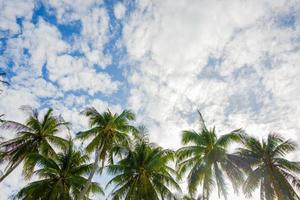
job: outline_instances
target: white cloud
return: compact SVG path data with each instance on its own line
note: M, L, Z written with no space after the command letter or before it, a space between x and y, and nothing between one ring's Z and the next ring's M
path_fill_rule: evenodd
M4 200L11 199L12 195L12 193L16 194L18 191L18 189L26 185L26 183L22 175L22 170L21 166L19 166L9 175L8 175L6 179L1 182L1 188L0 192L1 196L0 195L0 200ZM1 170L3 169L2 167Z
M17 72L21 67L21 70L24 66L30 66L30 69L33 74L31 75L42 76L42 68L44 64L46 64L48 58L56 56L65 52L70 48L67 43L61 40L61 36L56 27L52 26L44 21L41 18L36 26L29 22L24 22L23 34L19 37L13 38L9 40L6 48L4 54L4 56L13 60L15 64L14 70ZM31 57L24 55L24 48L28 49L29 54L30 53Z
M98 92L101 92L105 94L111 94L118 90L119 82L112 80L110 76L106 73L102 72L98 72L93 68L89 66L85 59L81 58L75 58L69 55L57 55L49 57L47 68L49 72L49 78L54 81L57 81L60 86L62 90L66 91L73 90L71 91L78 90L82 90L87 91L91 96Z
M104 1L98 0L50 0L44 3L47 3L45 4L56 9L55 12L57 18L60 22L67 23L71 21L77 20L84 16L88 15L89 12L91 8L97 7L102 5Z
M116 113L120 113L122 112L122 108L121 105L117 104L110 104L107 102L103 101L99 99L94 99L90 101L88 107L92 106L93 107L99 111L100 113L106 111L108 109L110 109L111 112Z
M63 41L59 32L56 27L45 22L41 18L36 26L30 23L25 23L22 36L9 40L6 50L4 54L6 58L13 59L16 66L13 68L17 75L14 79L16 81L22 80L40 88L41 84L34 84L38 80L33 80L42 76L42 68L45 64L48 74L50 80L58 83L60 87L59 89L65 91L84 90L93 95L98 92L101 92L105 94L111 94L118 90L119 82L113 81L108 73L102 72L98 72L94 69L93 64L100 64L104 66L110 62L108 58L103 60L100 52L102 41L99 41L105 36L97 34L82 43L88 43L93 42L95 46L100 45L99 49L92 48L92 52L86 49L87 57L74 57L68 54L73 48L67 43ZM47 92L55 90L54 86L47 82ZM24 48L28 49L31 56L27 57L23 55ZM25 70L29 73L23 73L24 69L24 65L31 67ZM93 32L93 30L86 30L85 33L87 35ZM93 27L95 26L92 23L87 25ZM98 37L101 39L93 40ZM102 30L103 27L97 27ZM24 74L28 74L27 78ZM39 96L44 95L40 93L42 95L36 94ZM101 17L101 15L96 17Z
M269 93L270 91L263 80L271 70L264 66L263 60L267 55L279 57L279 55L287 51L291 51L295 46L291 40L296 34L298 30L280 29L273 21L274 11L279 12L280 6L272 5L267 1L234 1L230 2L210 1L174 2L166 1L158 3L149 1L143 4L126 25L124 35L124 41L128 49L129 59L138 64L128 78L132 85L130 104L135 110L140 111L158 121L162 120L167 116L178 117L178 112L192 112L196 107L200 107L206 113L210 113L208 118L219 118L221 124L226 121L226 111L242 112L260 114L261 110L255 106L269 107L274 106ZM201 75L208 68L213 72L212 77L207 77L207 74ZM221 60L219 64L209 63L211 58ZM294 92L299 88L293 87L285 92ZM290 62L285 68L293 68ZM292 1L288 6L292 7L294 5ZM239 110L232 110L234 105ZM222 116L213 116L218 113ZM208 67L209 64L216 66ZM273 77L272 81L278 80ZM270 24L265 26L270 20ZM293 69L291 74L295 74Z
M86 58L90 65L98 64L103 69L107 67L107 65L111 64L111 56L103 53L105 45L109 40L109 17L106 10L103 6L103 1L90 0L84 1L80 0L72 1L68 0L60 1L52 0L47 2L48 6L55 9L56 15L59 23L66 24L73 21L80 20L82 27L80 36L76 37L73 48L81 51L85 54Z
M35 95L34 95L28 91L23 89L8 89L10 90L5 90L1 95L0 102L0 106L1 114L5 114L5 119L13 119L17 121L21 121L21 122L25 119L25 115L24 114L19 108L24 105L28 105L34 107L36 107L39 103L39 102Z
M90 95L94 95L97 92L101 92L108 95L113 93L118 90L119 82L113 82L108 74L100 73L96 73L95 70L85 70L78 73L66 76L60 79L59 82L63 89L68 91L71 90L78 90L82 89L87 91Z
M32 13L34 6L34 1L30 0L19 1L17 0L12 0L8 1L1 1L0 4L0 11L1 9L0 16L0 29L4 30L8 30L10 35L16 34L20 32L19 26L16 23L16 18L21 17L25 18L24 19L24 20L29 21L31 18L33 11ZM1 32L0 35L1 37Z
M87 15L82 16L81 21L82 19L83 27L81 37L79 37L77 42L81 45L81 48L86 55L89 60L92 64L97 64L104 68L111 63L111 56L103 54L104 46L108 41L109 37L109 31L108 33L109 25L109 18L107 12L104 8L99 7L95 7L89 11Z
M117 3L114 7L114 14L116 18L120 20L121 19L123 18L126 12L126 8L123 4L119 2L120 3Z

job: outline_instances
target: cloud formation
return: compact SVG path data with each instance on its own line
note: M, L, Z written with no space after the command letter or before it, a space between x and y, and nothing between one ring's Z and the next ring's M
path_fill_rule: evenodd
M128 50L129 59L136 64L128 78L132 86L129 102L134 110L147 118L146 122L150 122L164 128L165 132L171 126L179 125L179 129L192 125L185 116L199 108L204 114L209 122L214 121L224 125L225 130L233 126L249 128L255 124L261 125L266 129L257 135L264 134L270 131L282 131L296 137L295 133L299 126L295 118L288 115L300 115L297 111L297 105L299 89L299 71L297 67L299 51L299 20L291 22L280 22L282 16L294 15L295 19L299 19L295 10L299 10L299 4L295 1L271 1L230 1L232 2L208 1L174 2L170 1L159 2L154 1L143 1L127 23L124 29L124 41ZM159 141L165 143L163 133L159 132Z

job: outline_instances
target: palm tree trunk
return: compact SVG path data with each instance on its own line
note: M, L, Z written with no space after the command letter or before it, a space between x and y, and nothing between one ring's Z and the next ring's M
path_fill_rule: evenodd
M95 159L93 165L93 167L90 173L87 181L84 187L80 193L78 197L78 200L83 200L85 195L87 192L92 182L92 179L98 167L99 157L101 149L101 147L97 149L95 153Z
M260 199L263 200L264 200L264 187L263 183L265 182L261 181L260 192Z
M277 199L278 200L284 200L286 199L284 195L282 194L278 181L277 181L275 176L273 174L273 168L271 168L272 172L271 176L272 182L272 184L274 188Z
M17 163L14 164L16 165L14 165L9 168L8 168L7 172L3 173L5 174L1 176L0 179L0 183L15 169L22 161L24 159L20 159Z
M205 185L203 182L203 186L202 197L203 200L207 200L206 196L206 192Z

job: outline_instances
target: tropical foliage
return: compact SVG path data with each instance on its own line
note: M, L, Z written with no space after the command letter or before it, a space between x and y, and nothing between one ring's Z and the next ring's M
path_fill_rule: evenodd
M225 179L225 175L227 176L236 190L243 181L243 173L238 162L237 156L228 153L228 145L233 142L239 141L241 130L235 130L218 138L215 131L215 128L207 129L200 113L199 112L201 129L199 131L189 130L183 131L182 138L182 142L185 146L181 148L177 151L177 166L180 179L188 170L189 172L187 177L188 183L188 189L190 194L195 194L199 186L202 185L202 192L201 199L209 199L211 192L216 184L217 186L219 196L222 194L227 200L227 185Z
M91 142L87 145L86 150L88 153L95 152L94 165L88 178L88 182L81 193L78 199L81 200L88 189L90 183L98 167L98 162L101 161L102 163L101 167L104 167L104 163L108 157L109 162L112 163L114 153L117 146L121 145L125 146L129 144L129 138L128 133L135 130L134 126L130 125L129 122L135 119L135 115L129 110L125 110L120 114L114 114L109 110L99 113L95 108L91 107L84 110L83 112L89 119L90 129L85 131L80 132L77 134L77 138L82 140L86 140L91 139Z
M266 139L260 140L245 133L240 128L224 135L217 134L215 128L207 128L199 111L200 128L196 130L182 130L182 147L175 151L163 148L151 142L140 127L136 126L135 116L131 111L125 110L119 114L107 110L99 113L95 108L87 108L82 112L89 121L89 128L76 134L75 140L65 139L58 136L63 128L68 128L69 124L60 117L55 116L52 109L48 109L41 117L36 110L27 108L28 118L24 124L3 119L0 120L0 129L17 133L12 139L0 138L0 164L6 165L5 170L0 173L0 183L22 162L24 176L28 181L34 174L37 179L28 184L15 195L16 199L64 200L91 199L91 194L98 194L105 195L99 183L92 181L94 174L98 173L102 176L103 169L112 177L106 185L106 190L111 192L107 194L107 199L122 200L161 200L165 199L188 200L205 200L212 199L212 193L215 188L220 197L228 198L229 183L237 193L241 189L247 198L252 197L254 190L260 190L260 200L298 200L300 188L300 163L287 159L288 154L296 151L297 146L293 141L284 139L278 135L270 134ZM186 182L188 194L183 195L180 187L181 181ZM77 143L81 140L81 145Z
M53 158L46 157L42 155L38 154L32 154L29 156L31 160L34 160L39 166L39 168L33 172L41 179L31 183L26 186L18 192L17 197L19 199L38 199L69 200L76 199L80 192L84 184L86 184L87 180L84 176L86 174L92 169L92 164L88 164L89 157L76 150L72 142L70 140L68 147L64 151ZM103 193L102 189L98 183L92 182L88 192L90 191L94 193L96 192ZM88 199L87 194L84 199Z
M243 158L244 162L252 167L252 170L248 172L247 177L244 183L243 188L244 193L248 196L250 196L256 188L260 188L261 199L272 200L277 198L278 200L295 199L300 199L300 198L296 191L300 189L300 181L299 177L300 169L300 163L291 161L285 158L287 153L295 151L296 147L295 143L289 140L285 140L281 137L274 134L270 134L267 139L260 141L253 137L245 136L243 139L243 147L239 148L237 154Z
M16 131L16 137L12 139L7 140L0 143L0 160L6 160L8 163L5 169L6 169L4 173L0 178L0 183L8 175L24 160L24 164L23 171L26 178L30 178L32 174L34 165L30 160L29 155L33 153L39 153L45 156L55 156L55 152L51 144L55 145L62 148L66 144L66 140L60 137L56 136L56 133L62 128L69 124L65 122L60 118L53 115L53 110L49 109L40 121L39 117L39 113L35 109L29 108L22 108L27 111L28 111L29 115L25 124L23 124L13 121L4 120L0 126L1 129L6 129L12 131Z
M149 143L144 139L138 139L131 147L127 148L126 154L124 158L120 160L117 164L108 165L108 172L116 176L108 182L107 186L114 185L114 188L111 195L113 200L125 199L146 200L171 199L175 197L170 188L180 191L180 187L173 177L177 173L167 164L174 159L174 152L170 150L159 147Z

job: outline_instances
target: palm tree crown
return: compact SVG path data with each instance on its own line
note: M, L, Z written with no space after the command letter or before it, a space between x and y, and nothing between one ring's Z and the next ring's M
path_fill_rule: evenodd
M132 147L127 149L127 155L116 164L108 166L108 172L116 176L109 181L107 185L115 184L112 194L112 199L117 200L121 199L144 200L168 199L175 198L168 186L180 191L180 187L173 178L172 175L176 174L172 168L168 166L168 162L174 159L174 152L151 144L140 138Z
M243 158L244 162L251 166L254 170L249 171L248 175L243 187L244 192L247 196L251 196L252 192L257 188L260 187L261 200L271 200L276 199L283 200L287 200L299 199L299 196L296 194L295 189L300 189L300 180L296 174L300 172L300 163L290 161L284 158L286 154L295 150L296 148L296 144L289 140L285 140L279 136L271 133L266 140L262 140L262 142L253 137L247 136L243 137L243 147L238 150L237 154Z
M189 194L194 195L197 191L197 186L201 184L203 186L201 199L209 199L211 191L215 185L217 185L219 197L222 194L227 199L227 191L226 182L224 178L224 171L236 190L243 180L243 175L238 162L237 156L228 153L227 149L229 144L234 141L239 141L241 130L235 130L218 138L215 132L215 128L208 130L204 123L201 113L199 111L201 127L199 132L192 130L183 131L182 138L182 142L185 146L181 148L177 151L177 165L180 179L189 169L188 178L188 184Z
M41 120L39 120L39 116L37 110L30 109L30 114L25 124L22 124L17 122L4 120L0 126L1 129L16 130L16 137L14 138L0 143L0 148L1 152L0 156L0 160L7 160L8 162L4 175L0 178L0 182L16 167L24 160L25 161L23 170L27 178L30 177L34 166L29 164L28 157L31 153L40 153L46 156L52 156L56 154L53 148L49 143L62 147L66 144L66 140L55 135L61 127L66 126L68 123L65 122L60 118L53 116L52 109L48 109L48 110Z
M69 146L65 149L63 153L59 153L55 158L49 158L39 154L31 154L30 157L31 160L36 160L36 162L39 166L39 168L33 172L41 179L29 184L18 192L17 197L19 199L51 199L55 200L59 199L64 200L71 200L76 199L87 180L83 175L88 173L92 169L92 164L85 163L90 159L87 155L82 155L81 152L74 150L73 144L70 139ZM96 183L92 183L88 191L94 192L98 192L104 194L101 187ZM87 195L84 199L88 199Z
M91 129L81 132L77 134L77 138L83 140L91 139L91 142L87 145L86 150L88 153L95 152L94 168L91 172L89 177L89 181L83 190L78 200L81 200L84 194L87 190L89 183L92 179L95 172L98 167L99 160L102 161L102 168L104 165L104 163L107 158L107 156L112 163L113 159L113 150L116 145L125 145L129 143L129 138L128 133L131 131L135 131L135 128L128 123L135 119L135 115L131 111L125 110L120 114L114 114L109 110L100 113L94 108L87 108L82 112L89 118L89 122Z

